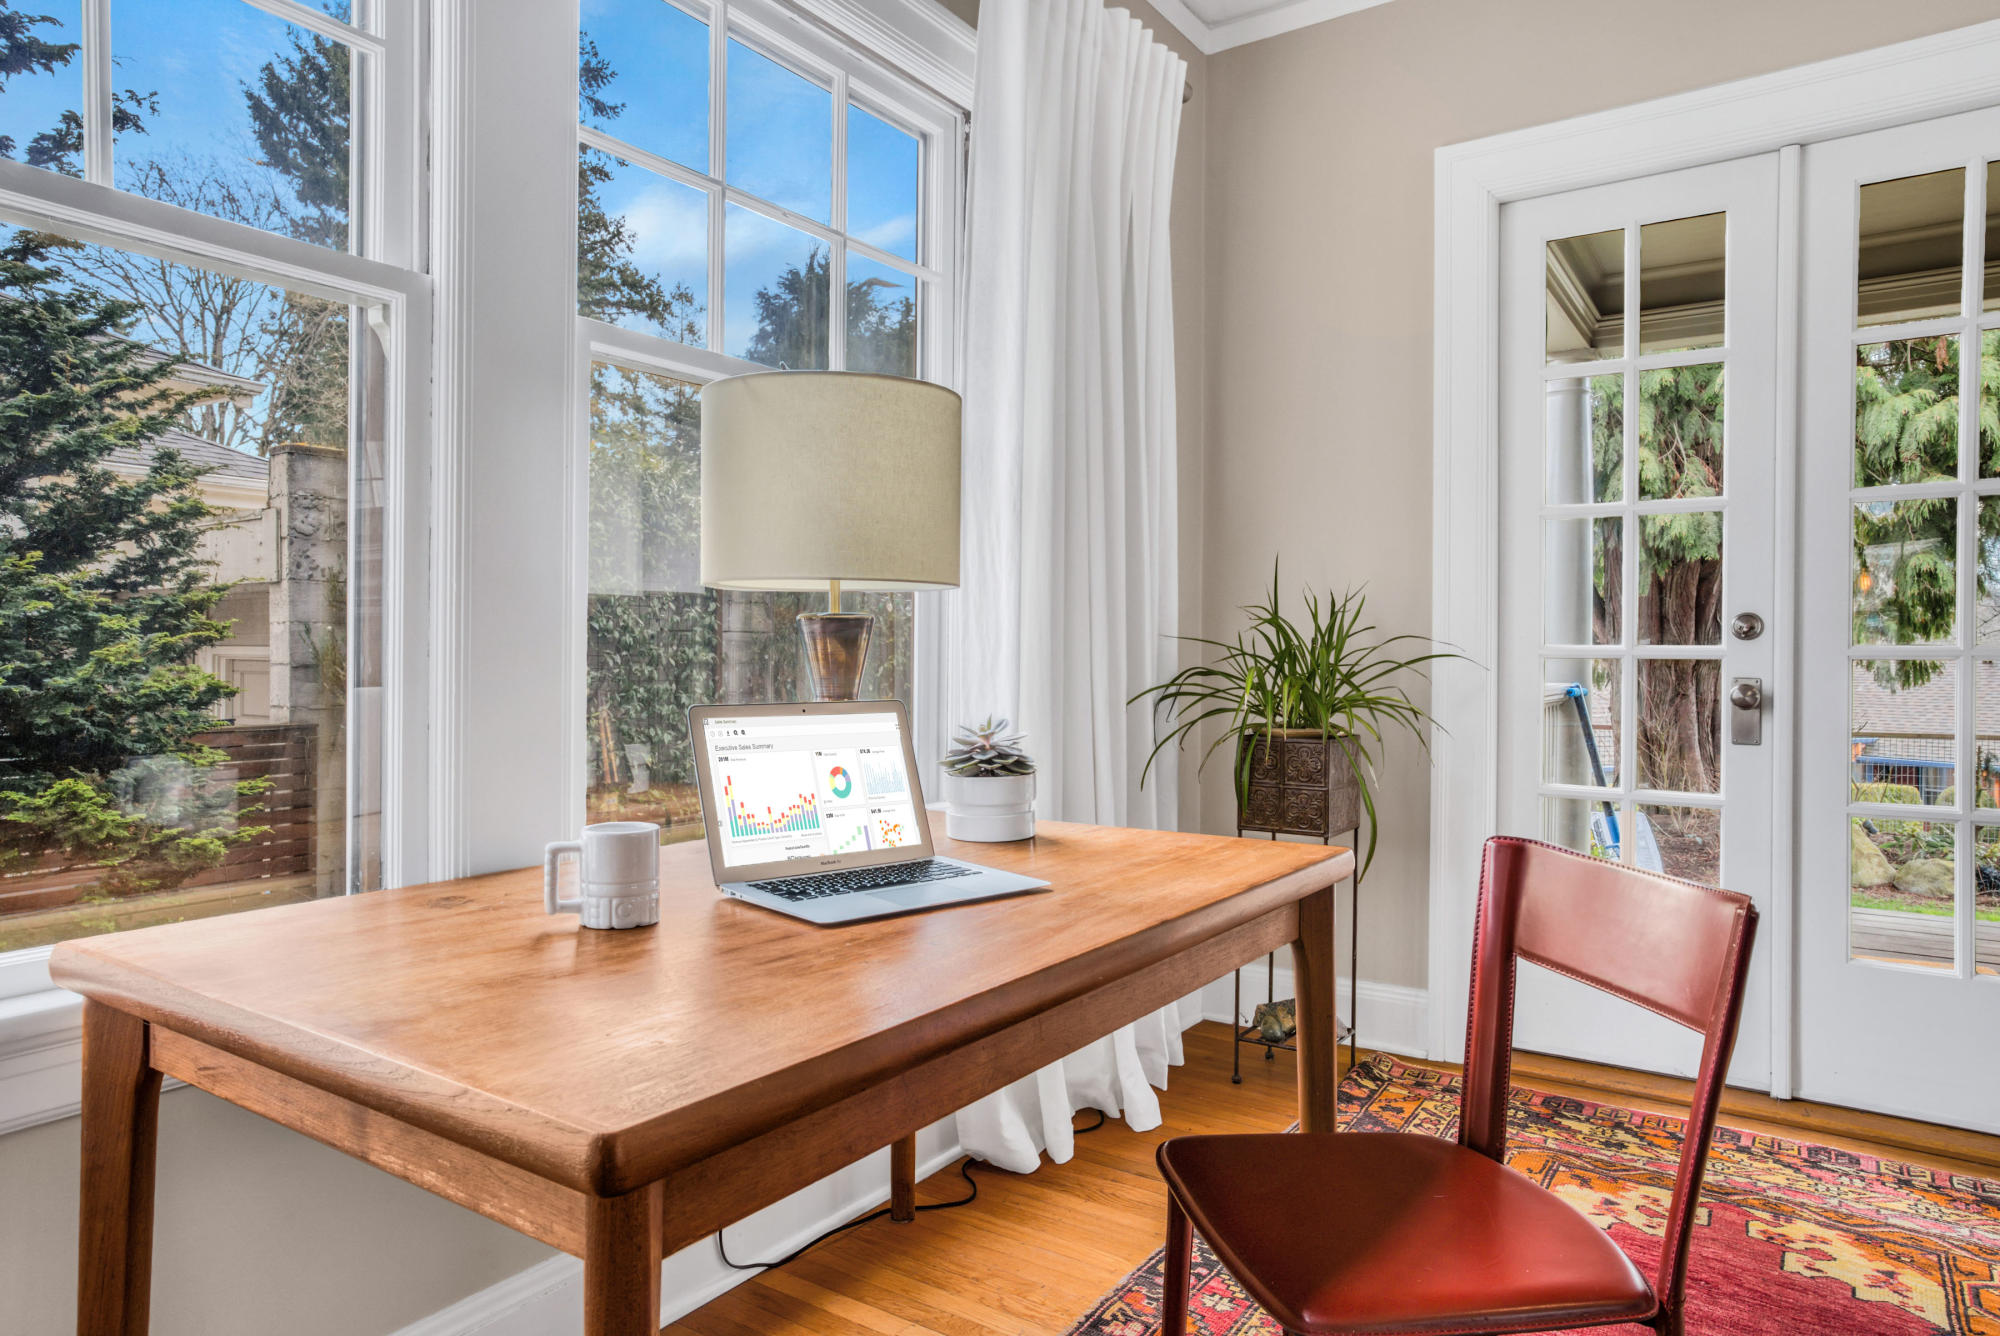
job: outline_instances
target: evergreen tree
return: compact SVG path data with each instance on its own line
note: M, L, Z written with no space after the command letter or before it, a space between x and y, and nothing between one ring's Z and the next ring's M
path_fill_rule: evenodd
M318 35L292 30L289 50L263 65L255 83L243 84L248 114L265 165L287 180L303 212L295 216L294 235L338 250L348 247L351 164L351 55L347 45Z
M205 784L197 774L219 756L194 742L229 686L192 664L195 651L222 638L228 628L210 616L225 591L211 582L196 545L209 509L197 493L198 472L173 450L155 450L145 475L126 480L105 467L111 452L155 439L189 404L169 383L175 367L123 336L135 308L70 281L55 261L65 241L19 232L0 251L0 669L0 858L11 864L54 852L153 870L150 885L219 861L227 847L257 833L234 825L235 802L260 787ZM189 779L164 800L137 758L176 764Z
M4 93L8 80L19 75L52 74L70 64L82 50L79 43L50 42L35 30L60 25L55 16L28 14L15 9L10 0L0 0L0 93ZM29 142L24 159L30 164L74 176L82 175L83 130L79 111L64 110L53 128L36 134ZM145 131L143 116L158 112L157 94L128 89L113 93L113 135ZM0 157L12 158L18 145L11 136L0 135Z

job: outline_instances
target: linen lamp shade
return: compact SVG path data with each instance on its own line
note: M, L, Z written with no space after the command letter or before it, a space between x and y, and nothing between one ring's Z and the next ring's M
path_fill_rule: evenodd
M849 591L923 590L955 587L959 581L961 397L946 388L913 379L849 372L770 371L710 382L701 392L701 581L709 587L750 590L818 590L836 582Z

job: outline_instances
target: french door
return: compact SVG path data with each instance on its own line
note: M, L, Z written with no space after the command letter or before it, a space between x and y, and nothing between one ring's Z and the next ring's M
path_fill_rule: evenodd
M2000 1133L2000 569L2000 108L1813 145L1803 155L1800 647L1798 829L1798 1092L1812 1098Z
M1506 205L1501 217L1499 752L1502 829L1769 900L1774 846L1772 713L1793 708L1774 680L1777 570L1774 469L1778 169L1775 154ZM1523 1048L1678 1074L1695 1071L1700 1038L1661 1018L1534 966L1523 967L1516 1002L1516 1042ZM1758 942L1731 1081L1756 1088L1770 1085L1769 941Z

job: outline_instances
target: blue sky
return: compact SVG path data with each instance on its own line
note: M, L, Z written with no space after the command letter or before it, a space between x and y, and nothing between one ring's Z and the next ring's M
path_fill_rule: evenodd
M661 0L582 0L582 26L619 75L603 95L626 106L616 119L591 123L620 139L703 172L708 171L708 35L706 25ZM728 54L728 160L730 183L819 221L831 220L833 110L830 93L733 39ZM915 258L919 147L915 138L857 107L849 111L849 233L894 255ZM685 284L705 302L708 230L705 194L634 166L619 168L602 193L608 211L624 217L635 237L635 259L671 284ZM726 330L723 350L740 355L755 330L755 294L809 254L815 238L744 209L730 207L723 241Z

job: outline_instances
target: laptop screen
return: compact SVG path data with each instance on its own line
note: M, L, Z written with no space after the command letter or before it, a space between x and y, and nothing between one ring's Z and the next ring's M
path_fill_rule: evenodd
M713 799L711 822L723 865L732 868L794 860L817 860L923 844L923 832L918 823L897 713L885 711L827 714L712 716L700 720Z

